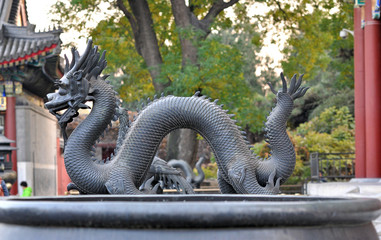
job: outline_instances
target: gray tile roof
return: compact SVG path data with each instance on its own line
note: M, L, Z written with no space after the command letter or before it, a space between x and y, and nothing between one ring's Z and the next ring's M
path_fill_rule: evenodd
M59 37L62 32L62 29L55 29L43 32L35 32L35 25L30 24L26 27L22 27L2 22L0 26L0 68L5 68L26 63L31 60L33 60L52 52L59 53L60 49L60 44L61 42Z

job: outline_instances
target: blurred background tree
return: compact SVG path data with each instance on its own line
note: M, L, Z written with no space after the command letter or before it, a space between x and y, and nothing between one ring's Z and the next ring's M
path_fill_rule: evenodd
M345 106L345 113L353 117L354 112L353 49L353 38L341 39L338 34L342 28L353 28L353 2L337 0L298 0L264 1L212 0L172 1L72 0L57 2L51 12L58 16L55 20L64 29L75 29L84 33L84 37L91 37L95 43L107 51L108 69L112 84L116 86L125 106L130 110L139 109L142 100L162 92L182 96L192 96L196 90L214 99L218 98L232 113L236 114L235 118L248 134L248 138L251 143L262 141L262 123L275 101L265 82L270 82L279 89L279 79L278 74L281 70L290 78L294 73L305 74L304 79L311 88L305 97L295 102L295 107L288 125L297 150L308 152L316 149L328 139L328 135L336 142L338 137L332 137L333 132L321 132L312 130L301 123L316 125L316 119L328 110L336 114ZM178 132L176 137L169 139L169 146L168 157L184 159L194 165L197 143L195 134L187 134ZM271 44L278 45L283 55L280 65L276 65L271 57L260 57L266 39L271 39ZM349 139L354 129L339 127L334 133ZM299 176L307 157L303 157L298 153L297 171ZM306 138L305 142L315 139L318 143L309 145L300 140ZM354 144L352 140L344 146L353 150ZM261 142L258 147L262 153L267 146ZM300 131L304 128L312 133L303 135ZM178 137L188 135L187 141ZM88 22L96 22L95 26L90 26ZM255 14L250 13L254 9ZM333 150L340 149L323 148Z
M140 99L162 93L189 96L197 91L214 99L218 98L233 113L237 115L237 120L249 131L259 131L265 117L263 105L269 105L267 99L263 95L262 85L258 84L255 75L255 65L262 61L253 53L260 50L261 42L256 23L247 17L248 2L240 3L236 0L225 1L221 0L217 1L145 1L71 0L73 1L58 1L54 6L52 12L59 17L55 20L64 30L69 28L89 33L95 44L108 51L108 72L114 74L111 78L112 84L120 88L118 92L129 109L138 108ZM194 165L197 146L196 135L193 131L180 130L171 134L168 141L167 159L183 159ZM224 10L234 6L230 19ZM88 28L87 22L97 22L95 27ZM250 50L250 58L242 54L246 50ZM96 21L99 14L105 13L100 20Z
M291 74L294 72L305 73L305 78L312 87L307 96L298 103L291 120L292 127L296 127L300 123L307 121L317 116L327 108L334 106L347 106L352 114L354 114L354 87L353 38L341 39L338 33L344 28L350 29L353 28L353 2L336 0L313 1L309 0L287 1L279 1L271 0L266 2L267 6L271 9L263 19L264 23L269 30L271 26L275 28L277 34L284 34L288 36L285 46L283 50L284 56L281 66L285 73Z

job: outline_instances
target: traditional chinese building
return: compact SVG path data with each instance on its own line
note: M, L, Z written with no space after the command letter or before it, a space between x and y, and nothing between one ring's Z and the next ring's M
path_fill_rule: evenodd
M61 178L61 169L57 169L57 165L61 160L59 142L57 138L57 127L56 120L44 107L44 99L49 92L54 92L54 80L63 75L59 64L60 42L61 30L53 28L42 32L37 32L34 25L29 23L24 0L2 0L0 4L0 126L4 127L5 136L11 140L16 141L10 145L18 148L13 152L11 161L13 170L17 172L17 182L12 185L11 194L17 194L20 181L27 181L32 188L35 195L54 195L59 193L57 179Z

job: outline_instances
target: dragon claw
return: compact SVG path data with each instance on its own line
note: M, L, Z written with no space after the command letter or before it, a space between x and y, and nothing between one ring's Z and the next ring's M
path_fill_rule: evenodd
M149 188L154 180L154 175L153 177L149 178L144 185L144 188L147 188L145 189Z
M269 191L274 194L276 194L280 193L280 182L282 179L280 176L276 181L274 185L274 179L276 174L276 170L274 170L269 176L269 178L265 188Z
M152 192L156 194L160 186L160 183L158 183L152 188Z
M282 82L282 91L283 93L287 93L287 82L284 76L283 72L282 71L280 75Z
M291 79L289 90L290 93L293 93L295 90L296 79L296 75L295 73Z
M160 186L160 182L155 184L152 188L152 184L155 179L155 178L153 175L152 177L146 180L145 183L143 183L139 189L139 190L145 194L157 194Z
M79 190L77 186L72 182L70 182L67 186L67 191L74 190Z
M280 181L282 180L281 176L280 178L278 178L275 185L275 189L278 189L278 192L280 192Z
M164 189L165 185L164 181L162 180L159 181L160 187Z
M303 87L299 89L292 95L293 100L294 99L298 99L297 98L303 97L309 88L310 87Z
M272 92L276 95L277 93L273 86L269 81L268 84Z
M67 186L67 191L70 192L71 190L75 190L79 192L80 194L84 194L85 193L81 191L77 186L77 185L72 182L70 182Z
M285 93L291 96L292 99L294 100L298 98L303 97L309 88L310 87L300 87L301 85L304 74L301 74L298 79L297 81L296 79L296 75L295 73L291 79L290 85L291 86L287 87L287 82L285 77L283 73L280 74L280 75L282 82L282 90L281 90L278 92L276 91L271 83L268 83L272 92L275 94L281 93Z

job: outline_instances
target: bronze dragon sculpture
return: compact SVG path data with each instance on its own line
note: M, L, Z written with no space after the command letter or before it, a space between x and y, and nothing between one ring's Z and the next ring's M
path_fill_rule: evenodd
M88 45L83 55L79 56L78 51L72 50L73 58L70 64L66 56L66 64L64 77L57 81L58 89L56 93L48 94L48 101L45 105L48 110L58 118L59 124L64 131L66 126L78 113L78 108L88 108L85 101L93 101L93 107L87 118L75 129L67 140L64 153L65 165L68 174L75 185L81 192L92 194L140 194L153 191L141 191L137 188L143 184L149 171L157 149L163 138L170 132L176 129L185 128L193 129L205 138L214 152L218 168L218 180L221 193L260 194L278 194L280 185L293 173L295 163L295 154L293 146L286 131L286 122L293 108L293 101L303 96L309 88L301 87L302 74L297 81L294 75L288 88L285 78L281 75L283 87L278 93L270 85L272 92L277 96L277 104L267 118L265 126L268 141L271 146L271 155L267 160L262 160L252 153L239 128L222 107L197 93L191 97L163 96L151 102L141 110L135 120L122 136L123 140L116 153L110 161L100 163L93 160L91 154L93 145L118 113L119 109L116 93L100 74L106 66L105 53L99 54L96 47L92 48L92 42L90 39ZM65 110L62 114L58 113Z
M202 164L205 160L205 157L200 157L195 166L196 169L198 173L197 177L193 172L193 170L189 164L185 161L181 159L173 159L169 160L167 164L172 167L177 169L181 169L182 173L186 176L183 176L186 178L187 182L191 184L193 188L200 188L201 183L202 183L205 178L205 174L202 169Z

